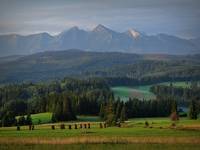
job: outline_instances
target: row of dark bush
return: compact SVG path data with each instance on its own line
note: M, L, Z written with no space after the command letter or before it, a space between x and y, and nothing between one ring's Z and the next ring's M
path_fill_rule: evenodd
M29 126L29 130L34 130L34 125L29 125L28 128ZM20 126L18 124L17 129L19 132L20 130Z
M86 128L90 129L91 127L90 123L86 124L80 124L79 126L80 130L81 128L85 128L86 130ZM65 129L65 124L61 124L60 127L60 129ZM74 129L78 129L78 124L74 124ZM51 128L53 131L55 129L55 125L52 125ZM72 125L68 125L68 129L72 129Z
M90 129L91 128L91 124L89 123L86 124L86 123L82 124L79 124L79 129L85 128L86 130L87 128ZM100 123L99 126L101 128L106 128L107 127L106 123ZM60 129L65 129L65 124L60 124ZM29 125L29 130L34 130L34 125ZM54 130L56 129L55 125L51 125L51 129ZM74 129L78 129L78 124L74 124ZM18 132L20 130L20 126L18 124L17 128ZM72 129L72 125L68 125L68 129Z

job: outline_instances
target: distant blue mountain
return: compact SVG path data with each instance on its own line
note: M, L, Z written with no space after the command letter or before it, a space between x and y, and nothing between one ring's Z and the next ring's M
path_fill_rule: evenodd
M189 54L200 53L200 45L199 38L190 40L184 39L178 37L165 34L152 35L148 35L144 34L130 28L128 31L121 33L114 31L102 25L99 25L92 30L88 31L82 30L77 27L74 27L55 36L52 36L47 33L31 34L33 35L23 36L15 34L7 35L0 35L0 56L17 55L23 55L47 51L54 51L70 49L81 49L89 51L98 51L109 52L113 51L133 53L142 53L140 54L149 53L153 53L176 54Z

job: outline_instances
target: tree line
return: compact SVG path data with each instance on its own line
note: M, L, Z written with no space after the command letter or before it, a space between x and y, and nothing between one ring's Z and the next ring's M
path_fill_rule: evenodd
M176 102L174 99L170 98L163 99L149 100L140 100L136 98L129 98L129 100L125 102L124 102L118 98L115 100L111 97L108 101L101 104L99 116L104 120L105 120L108 125L115 125L118 123L119 123L123 122L129 118L148 117L169 117L172 112L172 111L176 110L175 112L177 112L177 108Z
M153 86L150 90L158 96L155 100L140 100L136 98L129 98L129 100L124 102L119 98L115 98L106 81L98 78L85 79L83 80L70 78L66 78L60 81L55 81L48 83L38 83L18 84L8 85L0 88L0 124L3 126L9 126L18 124L23 125L30 124L30 116L26 114L31 114L45 112L52 112L52 122L75 120L77 115L98 115L109 125L116 125L127 120L128 118L145 117L164 117L169 116L173 112L177 112L177 96L183 96L181 89L171 86L167 87L162 85ZM186 92L189 99L191 98L189 117L192 119L196 119L199 112L199 108L197 104L199 95L199 88L195 84ZM25 115L29 116L28 121L23 116ZM16 120L16 116L21 116L17 122Z
M173 83L170 83L170 85L153 85L150 89L150 91L154 93L157 97L161 99L165 97L172 97L177 101L179 105L188 106L191 102L193 100L200 102L200 87L198 83L199 82L190 82L192 83L187 82L187 87L182 87L174 86Z
M74 120L76 115L98 115L100 107L101 102L107 100L112 94L112 92L107 84L104 80L96 78L82 80L70 78L66 78L60 81L55 81L48 83L36 83L16 84L8 85L0 88L0 118L1 124L4 124L4 120L8 120L7 118L11 119L8 124L5 124L6 126L14 124L15 116L45 112L53 112L54 119L52 118L53 121Z

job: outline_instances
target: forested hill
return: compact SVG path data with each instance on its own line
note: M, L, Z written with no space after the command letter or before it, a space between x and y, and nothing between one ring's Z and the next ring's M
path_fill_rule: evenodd
M79 78L90 77L104 77L109 78L111 84L116 84L117 82L125 84L124 79L130 84L129 80L134 81L148 82L159 81L165 80L164 81L176 79L177 80L185 80L198 79L200 76L200 55L184 55L180 56L174 55L164 55L154 54L148 55L130 54L114 52L107 53L101 52L86 52L84 51L71 49L71 50L52 52L53 51L39 53L31 55L25 56L17 56L9 58L1 58L0 65L0 83L8 83L32 81L43 81L61 78L68 76L79 77Z
M32 113L47 112L52 112L56 110L58 106L62 106L65 99L67 99L74 109L75 113L85 115L91 114L98 115L99 111L100 103L108 100L112 96L113 98L112 92L107 84L103 80L99 79L93 79L81 80L69 78L66 78L60 81L54 81L47 83L39 83L35 84L31 83L23 84L11 84L6 86L0 87L0 118L5 115L5 113L9 112L15 115L27 114L27 112ZM63 109L59 108L59 111Z

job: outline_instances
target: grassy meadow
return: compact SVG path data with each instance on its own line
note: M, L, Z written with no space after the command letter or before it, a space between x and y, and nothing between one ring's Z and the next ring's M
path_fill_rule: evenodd
M152 150L158 149L163 150L199 150L199 144L175 144L171 145L167 144L116 144L81 144L55 145L50 145L46 144L36 145L31 144L29 145L9 145L3 144L5 145L0 145L0 149L3 150L8 150L6 149L15 150L28 150L26 149L37 150L58 150L62 149L69 150L67 149L74 150L106 150L104 149L113 150L134 150L132 149L141 150L145 150L143 149Z
M129 97L134 98L149 100L150 99L155 99L155 95L151 92L150 93L150 88L153 84L152 85L148 85L134 86L118 86L112 87L112 91L114 92L115 97L120 97L122 100L127 101ZM190 82L179 81L181 82L173 82L173 86L178 87L188 88L192 85L191 84ZM170 82L162 82L157 84L169 86L170 84Z
M32 121L32 123L35 124L43 124L51 122L52 113L48 112L43 113L33 114L31 115ZM15 117L18 119L19 117L20 116Z
M71 122L50 123L35 125L35 129L31 131L28 130L28 126L21 126L20 131L16 131L16 127L4 127L0 128L0 149L44 149L135 149L183 149L183 145L185 149L197 149L200 145L200 119L196 120L190 120L187 118L182 118L177 122L175 127L171 127L172 121L168 118L136 118L130 119L119 127L114 127L100 128L100 118L93 116L79 116L77 121ZM51 115L48 113L42 113L38 114L32 115L33 120L36 120L36 118L40 118L41 122L48 121L46 118ZM79 124L86 124L90 122L91 129L79 128ZM60 124L65 123L65 129L60 129ZM145 120L150 124L147 128L145 125ZM74 124L78 124L78 129L74 129ZM51 125L55 125L55 130L51 130ZM68 129L68 125L72 125L72 129Z
M114 92L115 97L119 97L123 100L126 101L130 98L128 97L135 98L148 100L150 99L154 99L155 97L155 95L151 92L149 90L151 86L152 85L146 85L144 86L135 86L131 87L123 86L112 87L112 91Z
M60 123L54 123L56 130L52 130L51 127L52 124L49 124L35 125L35 130L31 131L28 130L28 126L22 126L20 131L16 131L16 127L6 127L0 128L0 137L55 137L70 137L87 135L92 136L119 136L117 137L126 136L154 136L158 137L162 136L163 137L174 136L178 137L185 136L189 136L200 137L200 132L197 132L200 126L200 120L192 121L194 120L189 120L185 118L183 118L178 122L177 123L177 128L172 129L170 126L171 126L171 121L167 118L148 118L142 119L138 118L140 119L131 119L127 122L123 124L121 128L117 127L111 127L100 129L99 126L99 122L91 122L91 129L79 129L75 130L74 128L74 124L80 124L80 122L69 122L65 122L66 128L65 130L61 130L60 127ZM145 127L144 122L145 124L145 120L149 122L149 127ZM68 124L72 125L72 129L70 131L68 128ZM89 123L87 122L81 122L82 123Z
M66 129L61 131L60 126L61 123L54 123L56 130L52 130L51 127L51 123L47 124L35 125L35 130L31 131L28 130L28 126L22 126L20 131L16 131L16 127L6 127L0 128L0 137L56 137L70 137L87 135L92 136L120 136L118 137L125 136L160 136L164 137L171 136L175 136L179 137L184 136L189 136L200 137L200 119L196 120L190 120L186 118L181 118L177 123L176 121L177 127L172 129L171 127L170 127L172 123L169 118L135 118L133 119L128 119L130 120L124 123L123 123L121 128L117 127L111 127L100 129L98 121L94 122L96 121L91 122L90 120L86 121L87 120L86 118L84 122L80 122L79 120L72 122L61 122L66 125ZM83 129L85 128L75 130L74 128L74 124L83 124L85 123L90 123L91 125L91 129ZM145 127L145 121L149 122L149 127ZM72 129L70 131L68 128L68 124L72 125ZM90 119L92 118L88 117L86 117Z
M200 146L200 119L196 120L190 120L185 117L181 117L179 121L175 122L176 126L172 126L172 121L168 117L158 118L133 118L120 125L122 127L114 127L100 128L101 119L97 116L77 116L77 120L72 122L67 122L51 123L51 119L52 113L48 112L46 113L33 114L31 115L35 130L30 131L27 126L21 126L19 131L17 131L16 127L0 127L0 149L3 150L11 149L19 150L32 149L34 150L39 149L43 150L60 149L71 149L69 150L86 149L96 150L105 149L113 150L130 149L146 149L150 150L159 149L165 150L169 149L176 150L197 150ZM152 99L156 96L148 90L152 85L148 85L146 86L124 87L111 87L116 97L118 96L125 100L129 97L136 97L142 99ZM189 87L190 85L184 82L173 83L174 86ZM80 124L87 124L90 123L91 127L90 129L80 128ZM60 124L65 124L65 129L60 129ZM169 82L160 83L160 84L169 85ZM50 129L53 124L55 126L55 130ZM68 129L68 125L72 125L72 129ZM78 124L78 129L75 129L75 124ZM148 122L149 126L145 126L146 121Z
M32 122L34 125L41 124L46 124L51 122L52 114L51 112L46 112L44 113L33 114L31 115L32 121ZM95 122L100 121L100 118L97 116L77 116L77 121L75 122L83 122L87 121L88 123L88 121L91 122ZM18 119L19 117L20 116L15 117Z

